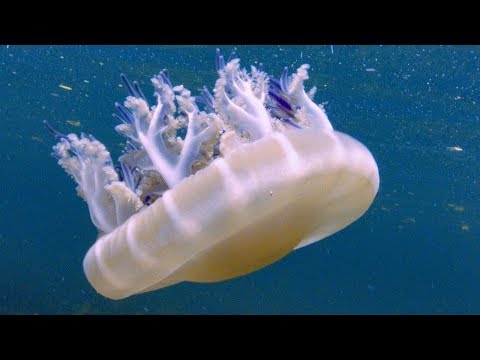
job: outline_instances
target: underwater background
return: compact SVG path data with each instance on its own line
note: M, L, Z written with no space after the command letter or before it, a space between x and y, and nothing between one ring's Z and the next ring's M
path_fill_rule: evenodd
M1 118L0 145L1 176L0 195L0 314L480 314L480 46L218 46L226 56L235 48L243 67L263 63L265 72L279 77L285 65L292 72L303 63L311 64L306 88L318 86L315 102L324 103L327 114L335 129L349 134L366 145L377 160L380 174L380 189L375 201L365 215L345 229L321 241L292 253L281 260L257 272L224 282L209 284L184 283L117 301L107 299L96 293L83 275L82 258L97 237L97 231L90 220L86 203L76 195L74 181L65 174L50 155L55 140L42 124L44 118L62 133L90 133L106 145L115 160L121 154L123 138L112 129L117 123L112 117L115 101L123 101L126 91L119 76L122 71L132 80L137 80L148 97L153 91L149 79L166 67L174 84L183 84L195 94L206 84L211 90L216 79L214 46L26 46L4 45L0 47L0 114Z

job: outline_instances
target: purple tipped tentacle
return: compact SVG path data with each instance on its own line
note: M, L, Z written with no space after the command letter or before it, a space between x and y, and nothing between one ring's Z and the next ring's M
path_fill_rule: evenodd
M124 73L121 73L120 76L123 81L125 84L128 92L130 96L132 96L137 97L134 89L128 79Z
M266 106L275 117L280 119L285 118L294 118L294 106L290 98L282 89L280 82L276 79L272 77L269 77L269 83L270 87L268 93L268 100Z
M202 93L204 94L206 99L213 105L214 99L214 98L206 86L204 86L203 89Z
M121 168L124 181L129 188L133 191L135 191L135 188L133 179L133 175L128 165L124 162L120 160L120 166Z
M205 104L205 110L209 113L215 113L215 110L213 104L212 104L208 103L210 104Z
M48 122L47 120L43 120L43 123L47 130L53 135L57 138L63 138L67 139L67 136L54 129Z
M137 81L134 81L133 84L134 89L137 96L136 97L142 98L148 105L148 102L138 83Z
M119 176L119 181L123 181L131 191L135 192L138 187L139 182L141 181L142 175L137 166L130 166L126 161L122 161L122 158L119 159L120 166L116 165L115 170Z
M127 151L135 150L139 150L139 147L135 144L130 141L127 140L126 142L125 149Z
M167 85L171 88L173 88L172 84L169 78L167 69L163 69L160 73L159 75L161 80L163 81L163 83Z
M272 77L269 77L269 85L268 95L274 100L285 108L291 111L293 110L293 106L291 104L291 100L287 93L283 91L282 86L278 80Z
M221 55L220 49L217 48L216 51L216 55L215 60L216 70L219 71L223 70L225 67L225 63L223 55Z
M298 124L292 121L291 119L287 118L280 118L281 121L289 125L299 129L302 129L302 127Z
M56 152L52 152L51 155L53 157L57 160L59 160L63 157L61 155Z
M126 123L133 124L134 124L134 120L135 122L133 115L129 109L128 109L123 105L117 102L116 101L115 106L116 108L119 112L121 116L125 119Z
M285 67L280 78L280 82L281 88L283 92L288 93L288 67Z
M291 106L285 98L276 94L273 92L269 92L269 95L285 110L289 112L292 112L293 110ZM293 116L293 113L292 114Z
M214 98L211 94L206 86L204 86L201 92L201 96L197 99L205 104L205 109L210 113L215 113L214 104Z
M139 85L137 81L133 81L133 83L130 83L130 82L124 73L121 73L120 76L124 83L125 83L129 96L132 96L136 98L141 98L147 102L148 104L148 102Z
M237 58L236 52L234 51L232 51L228 59L227 63L236 58Z
M121 116L115 113L113 113L112 116L116 119L120 121L125 124L131 124Z
M270 89L268 90L273 91L280 92L282 91L281 86L279 80L271 76L269 76L269 81Z
M220 67L220 55L221 57L220 49L218 48L216 49L215 60L215 65L216 71L218 71L223 70Z
M266 105L272 115L287 125L300 129L304 128L295 121L295 112L298 107L294 105L294 101L288 92L288 88L290 80L288 74L288 68L285 67L279 80L269 75L269 87Z
M277 119L288 118L290 117L290 115L277 107L273 107L269 105L267 105L267 109L269 110L271 115Z
M225 68L225 63L223 55L221 55L219 59L220 63L220 65L221 69Z
M164 68L162 71L168 80L169 78L170 80L169 72L167 68Z

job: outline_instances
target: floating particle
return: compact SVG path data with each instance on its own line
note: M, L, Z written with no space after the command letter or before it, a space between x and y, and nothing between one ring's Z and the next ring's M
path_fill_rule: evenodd
M51 95L55 97L59 97L60 95L57 93L51 93Z
M374 72L377 70L373 68L367 68L366 71L369 72Z
M78 127L81 125L80 121L66 120L67 123L73 126Z
M89 83L89 81L87 80L82 80L86 83Z
M464 211L464 207L462 206L450 203L448 204L447 205L447 206L455 211L459 212L463 212Z
M43 139L40 137L36 136L32 136L31 139L38 142L43 142Z
M405 223L416 223L416 219L412 217L408 217L402 220L401 221Z
M461 230L465 231L469 231L470 230L470 226L467 224L462 224L461 226Z
M447 147L447 150L452 151L458 152L462 152L464 150L460 147L458 146L454 146L452 147Z
M60 84L59 87L65 90L71 91L74 89L71 87L66 85Z

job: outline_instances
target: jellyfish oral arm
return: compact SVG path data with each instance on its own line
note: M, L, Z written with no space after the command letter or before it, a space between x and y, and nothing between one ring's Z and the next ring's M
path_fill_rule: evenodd
M105 233L111 232L128 218L139 210L143 205L135 194L122 183L118 181L118 176L113 167L110 155L104 146L92 136L86 136L82 134L80 138L73 133L66 136L62 135L60 142L53 147L53 154L65 171L73 177L78 184L77 192L87 202L92 222L99 230Z
M168 84L159 81L159 77L152 79L157 91L157 106L150 111L145 99L128 96L124 106L132 112L139 141L148 155L156 171L163 177L170 189L184 178L191 174L191 165L199 153L202 143L208 142L219 134L220 130L219 119L213 114L209 116L205 112L200 112L188 90L180 88L180 94L175 97L174 90ZM175 139L180 150L178 154L165 143L166 133L172 130L172 123L179 123L184 117L188 124L185 140ZM182 118L173 119L173 114L175 110L174 99L178 102Z
M248 132L248 136L251 141L258 140L273 131L271 122L273 121L264 104L267 91L267 80L265 74L253 69L251 78L239 72L238 58L228 63L223 69L219 71L220 77L217 81L214 91L215 95L215 109L222 117L226 123Z
M125 107L132 111L135 121L135 126L139 142L142 144L155 169L160 173L171 188L177 181L177 174L175 170L176 156L167 149L163 137L164 132L168 130L168 126L159 122L160 116L164 115L162 110L166 107L161 101L161 97L157 96L159 102L153 113L152 117L145 100L132 97L128 97L125 102Z
M178 162L177 169L178 174L176 176L178 181L190 175L191 171L191 165L200 151L202 143L208 142L211 139L217 137L221 128L219 124L219 119L214 115L209 119L205 113L201 114L198 112L198 108L192 104L191 106L193 110L186 109L185 111L188 116L188 127L181 154ZM209 124L205 127L202 127L202 124ZM210 119L214 116L214 120Z
M308 73L309 65L303 64L292 77L291 83L287 87L287 93L292 97L293 101L299 108L296 115L298 117L302 120L305 119L309 124L311 128L315 129L334 130L327 116L322 108L313 102L311 98L306 93L303 84L304 81L308 79ZM314 92L312 91L312 97Z

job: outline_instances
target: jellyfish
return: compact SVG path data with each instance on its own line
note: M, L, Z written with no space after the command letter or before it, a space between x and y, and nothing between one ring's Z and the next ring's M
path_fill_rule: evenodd
M361 217L371 205L378 191L379 175L375 159L365 146L350 136L334 130L322 106L314 102L315 86L308 93L303 85L308 78L309 65L303 64L291 75L286 67L278 79L253 66L249 70L240 67L240 61L234 52L226 62L217 48L215 59L218 76L213 93L205 86L196 97L182 85L173 86L166 68L151 79L155 103L151 104L136 81L131 82L121 73L128 95L124 102L115 104L116 131L127 140L116 165L103 144L91 135L62 134L45 121L45 126L58 140L52 154L59 164L77 183L77 194L86 201L92 222L100 234L83 259L83 270L89 282L98 293L110 299L121 299L137 294L152 291L185 281L205 283L222 281L254 272L284 257L295 250L311 244L339 231Z

